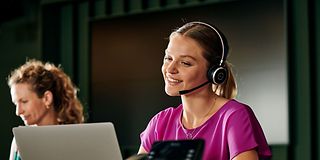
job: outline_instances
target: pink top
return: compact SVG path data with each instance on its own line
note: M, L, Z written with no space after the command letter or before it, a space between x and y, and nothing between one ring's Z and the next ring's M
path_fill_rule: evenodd
M230 100L223 106L202 125L194 129L187 129L182 125L181 120L183 106L181 104L176 108L170 107L160 112L153 117L144 131L140 135L142 147L148 152L149 152L154 141L169 140L196 139L205 139L205 145L203 157L203 160L224 160L231 159L240 153L249 150L256 149L260 158L271 158L271 153L262 129L259 123L250 107L235 100Z

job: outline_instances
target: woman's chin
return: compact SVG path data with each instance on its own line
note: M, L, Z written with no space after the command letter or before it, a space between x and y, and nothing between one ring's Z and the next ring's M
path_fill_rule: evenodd
M33 123L28 121L24 121L24 124L27 126L31 126L36 124Z
M166 94L169 96L180 96L180 95L178 91L172 91L166 90Z

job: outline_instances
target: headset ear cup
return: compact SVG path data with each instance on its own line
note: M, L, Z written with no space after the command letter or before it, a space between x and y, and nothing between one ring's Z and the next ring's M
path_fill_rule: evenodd
M218 84L222 84L227 78L227 73L228 73L226 68L219 66L220 67L215 68L217 67L211 67L208 71L208 75L207 73L208 79L211 83Z

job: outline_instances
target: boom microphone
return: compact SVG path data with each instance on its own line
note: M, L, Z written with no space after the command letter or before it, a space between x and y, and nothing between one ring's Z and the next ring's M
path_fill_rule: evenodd
M204 86L210 82L211 81L208 81L198 86L188 90L183 90L179 91L180 96L181 95L189 93L195 90Z

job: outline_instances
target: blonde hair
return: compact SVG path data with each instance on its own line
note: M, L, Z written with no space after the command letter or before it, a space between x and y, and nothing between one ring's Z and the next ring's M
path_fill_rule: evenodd
M37 95L41 99L46 91L51 91L53 95L53 106L57 114L57 120L59 124L67 124L80 123L84 122L83 107L81 103L77 97L77 92L78 90L72 82L69 76L62 70L60 66L57 67L53 64L48 62L44 63L38 60L33 59L27 60L27 62L18 68L12 71L8 78L8 84L10 88L15 84L22 83L26 83L31 85L32 89Z

